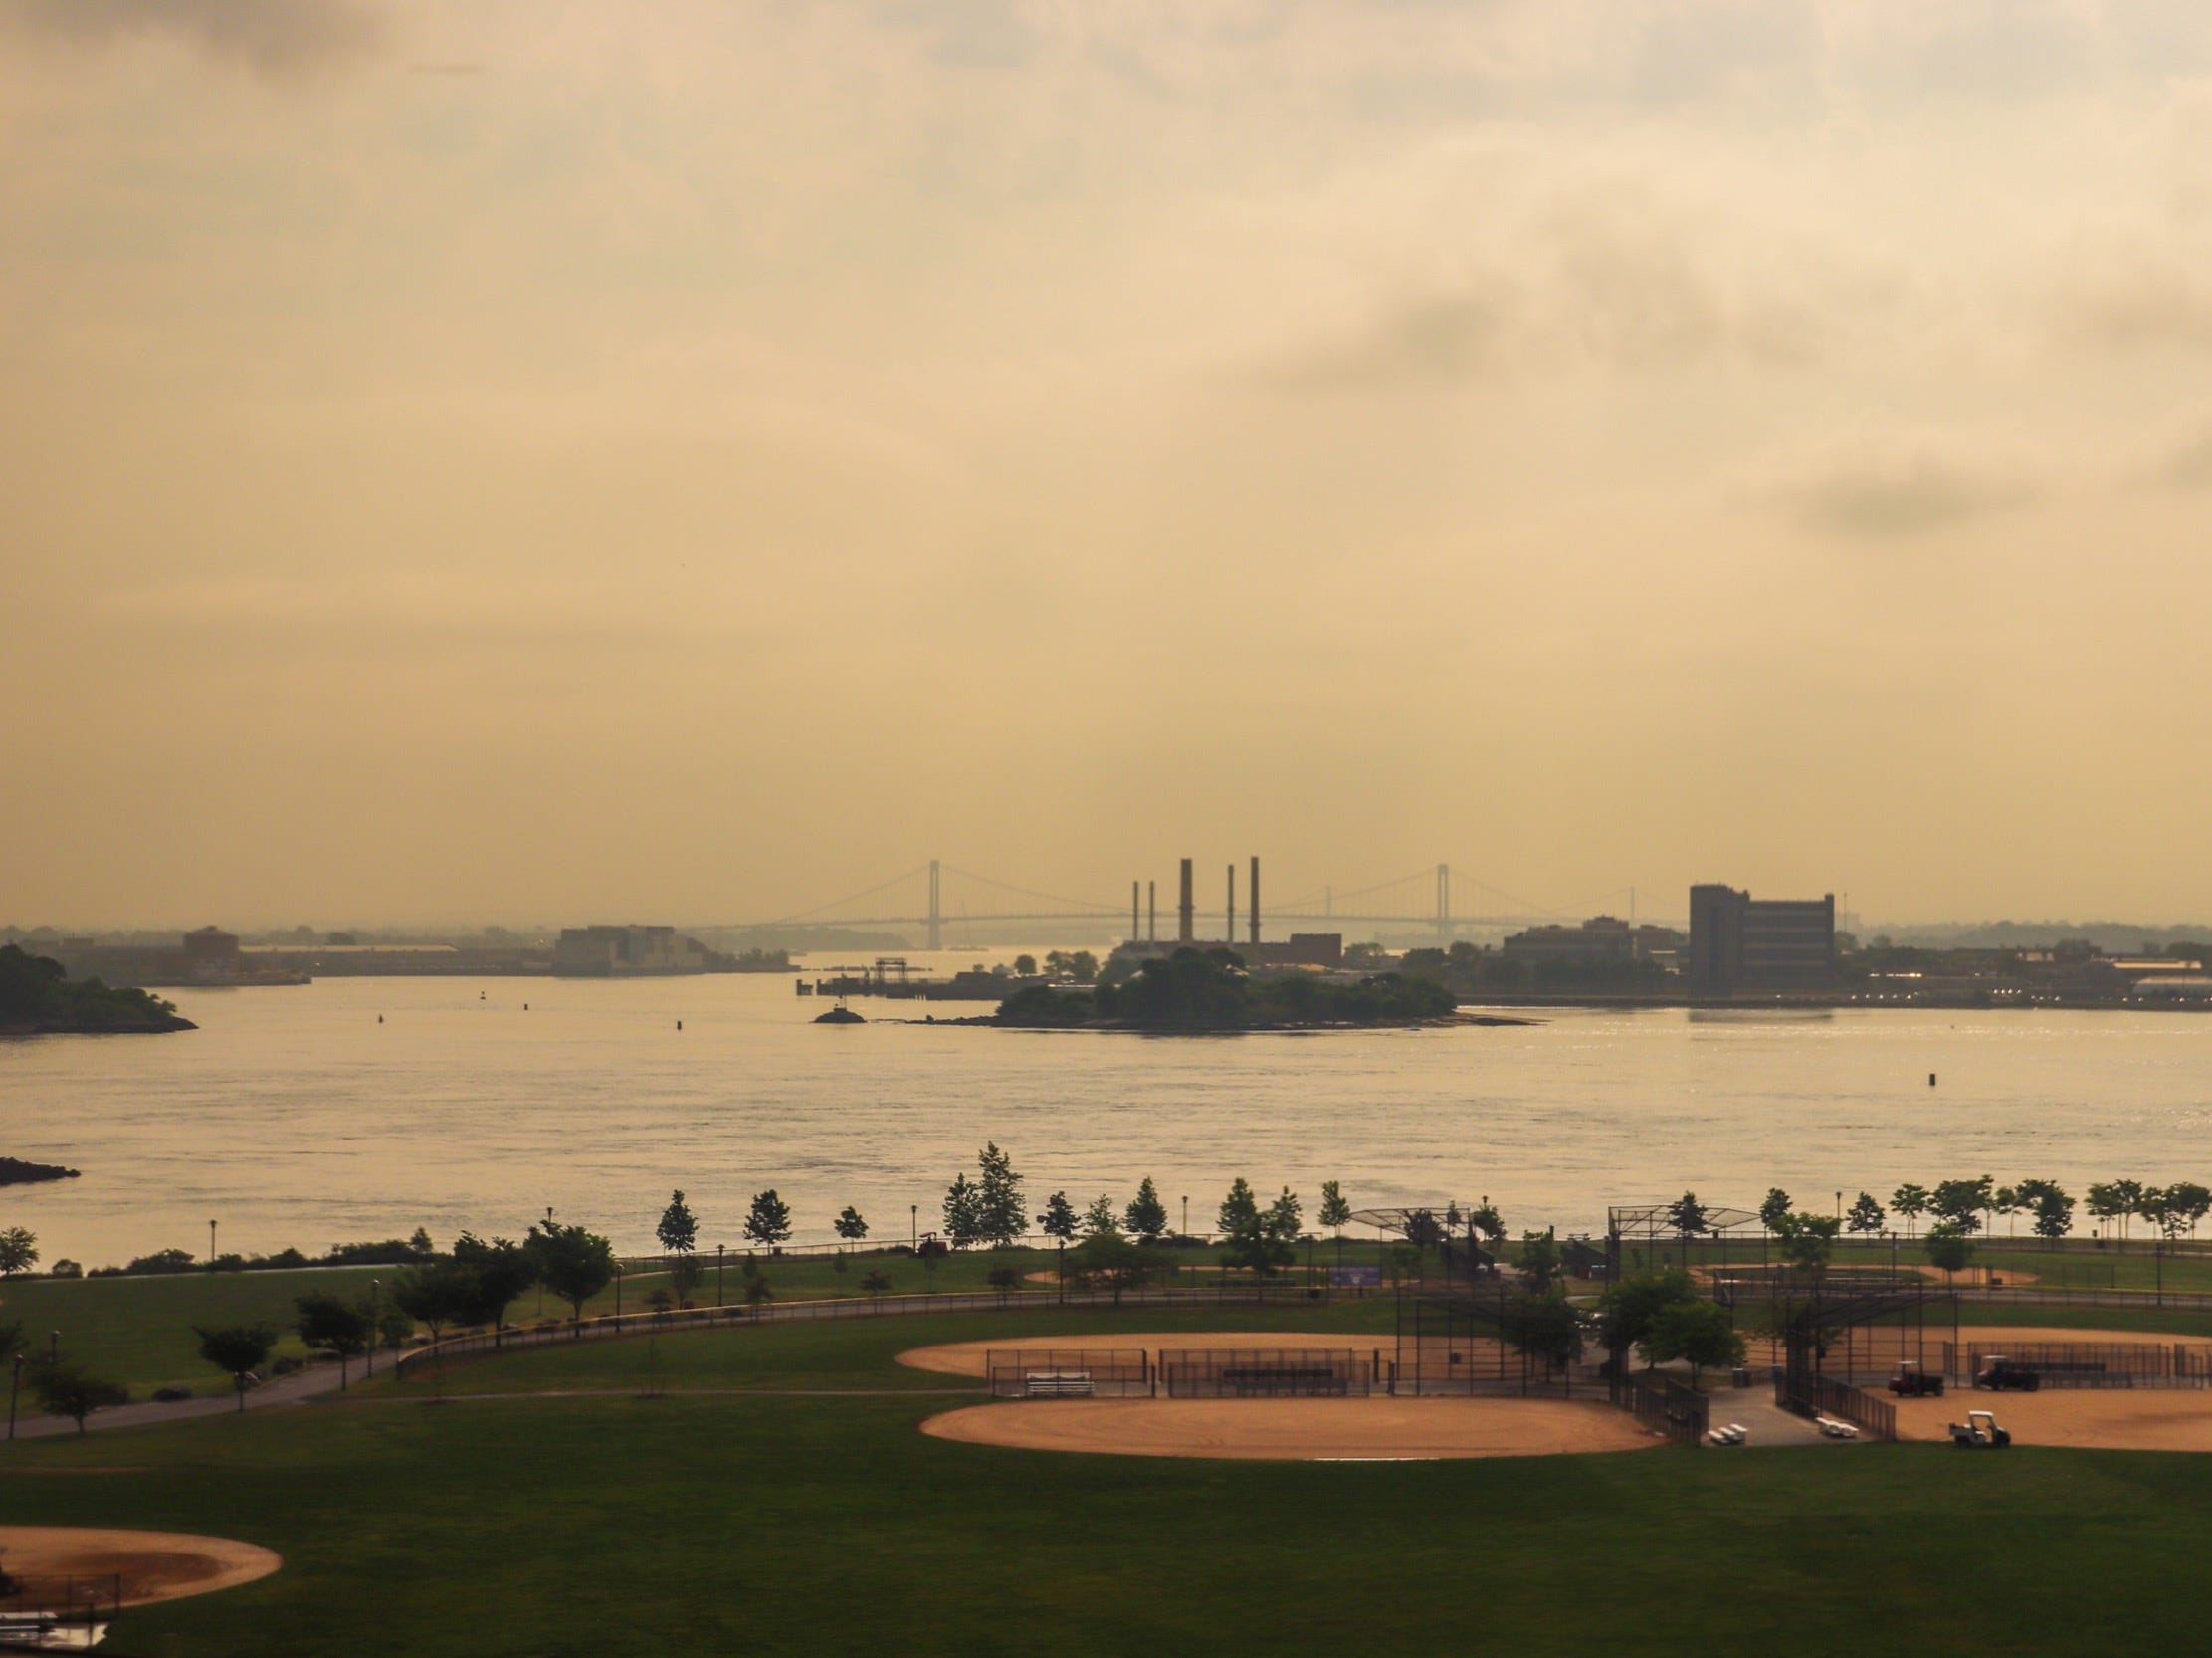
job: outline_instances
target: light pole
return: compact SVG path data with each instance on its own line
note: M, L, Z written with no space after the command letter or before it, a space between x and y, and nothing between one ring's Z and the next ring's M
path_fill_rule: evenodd
M910 1216L911 1248L918 1253L918 1204L910 1204Z
M1186 1193L1181 1199L1182 1213L1182 1223L1181 1230L1184 1237L1189 1237L1188 1214L1189 1197Z
M209 1222L210 1244L208 1262L210 1270L213 1270L217 1252L217 1221L211 1218Z
M368 1334L367 1350L364 1368L364 1380L372 1378L374 1354L379 1335L378 1322L378 1309L380 1281L373 1276L369 1281L370 1297L370 1329Z
M723 1305L723 1282L724 1260L726 1245L718 1243L716 1247L717 1263L717 1274L716 1305L719 1310Z
M615 1329L619 1333L622 1314L622 1293L624 1270L621 1262L617 1261L613 1267L613 1275L616 1292Z

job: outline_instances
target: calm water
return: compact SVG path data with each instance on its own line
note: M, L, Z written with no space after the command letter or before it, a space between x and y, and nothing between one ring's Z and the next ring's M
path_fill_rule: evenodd
M98 1264L171 1245L202 1252L214 1217L225 1249L265 1251L428 1228L443 1242L461 1227L517 1234L549 1204L642 1250L672 1186L686 1187L708 1242L734 1242L749 1194L772 1184L793 1204L801 1241L824 1236L837 1209L856 1202L884 1236L905 1236L913 1202L926 1228L944 1185L987 1138L1011 1149L1038 1206L1051 1188L1125 1198L1146 1172L1201 1225L1232 1175L1305 1193L1335 1176L1357 1206L1493 1197L1510 1225L1599 1223L1606 1202L1665 1198L1691 1186L1709 1200L1751 1204L1774 1182L1811 1201L1962 1175L2212 1180L2212 1018L2180 1014L1841 1012L1825 1017L1556 1011L1537 1027L1176 1040L903 1025L818 1028L786 978L730 976L651 981L333 979L299 988L173 993L199 1032L162 1037L0 1042L0 1152L80 1166L82 1180L0 1191L0 1222L33 1226L46 1253Z

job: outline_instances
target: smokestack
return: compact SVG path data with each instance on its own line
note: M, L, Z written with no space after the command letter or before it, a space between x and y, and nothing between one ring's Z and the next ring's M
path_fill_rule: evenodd
M1248 893L1249 927L1249 941L1256 946L1261 943L1260 875L1260 859L1255 855L1251 858Z
M1184 858L1180 865L1179 943L1190 944L1194 938L1194 909L1193 864L1192 859Z
M1156 883L1149 880L1146 883L1147 922L1147 941L1156 943L1157 938L1156 916Z
M1141 937L1139 927L1139 882L1132 879L1131 890L1131 928L1129 935L1132 943Z
M1233 949L1236 933L1235 920L1236 910L1235 885L1235 866L1231 862L1227 867L1227 880L1226 922L1224 940L1224 945Z

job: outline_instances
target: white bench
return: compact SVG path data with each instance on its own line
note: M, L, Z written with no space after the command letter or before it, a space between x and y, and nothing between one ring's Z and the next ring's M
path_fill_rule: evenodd
M1034 1372L1024 1376L1024 1396L1034 1398L1069 1397L1091 1397L1094 1390L1090 1372Z

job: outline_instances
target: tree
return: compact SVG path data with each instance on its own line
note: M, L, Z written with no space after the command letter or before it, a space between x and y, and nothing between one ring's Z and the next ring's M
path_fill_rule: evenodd
M1046 1235L1064 1241L1071 1240L1077 1235L1079 1216L1065 1190L1053 1192L1047 1201L1044 1212L1036 1217L1037 1224Z
M1320 1184L1320 1201L1316 1214L1317 1224L1330 1228L1340 1242L1343 1228L1351 1220L1352 1208L1342 1194L1340 1181L1331 1179Z
M1969 1233L1982 1230L1981 1215L1992 1196L1990 1176L1983 1176L1976 1179L1955 1179L1940 1181L1935 1187L1929 1201L1929 1210L1962 1232Z
M1027 977L1035 976L1038 970L1037 957L1027 953L1017 955L1013 963L1013 969L1016 975Z
M1727 1310L1713 1302L1692 1300L1674 1303L1661 1311L1643 1344L1647 1364L1686 1360L1691 1364L1694 1387L1703 1368L1736 1366L1745 1360L1745 1345Z
M1846 1223L1848 1230L1855 1234L1875 1233L1882 1231L1887 1215L1880 1202L1869 1193L1862 1190L1847 1212Z
M2197 1182L2179 1182L2165 1188L2164 1193L2168 1214L2181 1217L2191 1237L2195 1236L2198 1226L2208 1213L2212 1213L2212 1190Z
M1501 1330L1502 1337L1525 1356L1540 1359L1549 1370L1571 1365L1580 1355L1582 1348L1581 1329L1573 1308L1562 1298L1551 1295L1523 1294L1514 1298L1507 1307Z
M1930 1262L1945 1273L1947 1283L1953 1273L1965 1268L1972 1258L1974 1246L1965 1228L1947 1219L1931 1226L1924 1241L1924 1248Z
M980 1176L977 1186L978 1238L998 1248L1016 1243L1025 1229L1026 1213L1022 1195L1022 1179L1013 1168L1009 1155L990 1142L978 1155Z
M127 1389L98 1377L70 1359L42 1361L31 1372L33 1393L43 1411L75 1420L81 1436L86 1432L86 1419L98 1409L120 1405L128 1401Z
M1425 1207L1417 1207L1406 1212L1403 1223L1405 1239L1419 1251L1428 1249L1442 1241L1445 1234L1443 1225L1432 1211Z
M1548 1293L1560 1270L1560 1259L1555 1240L1549 1230L1539 1231L1523 1231L1519 1261L1520 1270L1531 1291L1539 1295Z
M509 1304L539 1278L539 1262L530 1248L500 1237L482 1241L466 1230L456 1240L451 1253L464 1294L460 1316L464 1322L491 1324L497 1340Z
M1817 1275L1825 1271L1832 1257L1834 1242L1842 1228L1838 1217L1803 1213L1793 1213L1782 1217L1776 1229L1785 1259L1798 1270Z
M1706 1206L1702 1205L1693 1192L1687 1191L1667 1207L1667 1214L1678 1235L1685 1243L1709 1230L1709 1216Z
M1503 1244L1507 1230L1500 1211L1496 1206L1486 1201L1469 1214L1469 1223L1473 1229L1483 1235L1493 1249Z
M2078 1201L2055 1184L2046 1182L2046 1188L2034 1200L2032 1229L2038 1237L2053 1240L2063 1238L2073 1227L2073 1213Z
M213 1329L195 1328L200 1340L199 1353L204 1360L233 1377L240 1412L243 1408L247 1374L259 1369L266 1360L276 1341L275 1333L266 1326L255 1325Z
M1611 1349L1622 1350L1646 1343L1661 1316L1671 1307L1700 1300L1695 1281L1686 1270L1672 1269L1627 1275L1606 1289L1599 1303L1604 1339Z
M0 1229L0 1278L11 1277L20 1272L29 1272L40 1258L35 1234L28 1228L18 1225Z
M860 1287L864 1294L875 1297L889 1293L893 1286L890 1277L880 1269L873 1269L860 1280Z
M1294 1245L1299 1233L1301 1210L1298 1198L1286 1187L1264 1212L1254 1206L1249 1213L1241 1214L1236 1228L1229 1233L1224 1254L1227 1265L1249 1269L1264 1279L1291 1265L1295 1258Z
M1992 1203L1993 1213L2008 1217L2008 1237L2016 1230L2010 1224L2010 1218L2023 1210L2026 1206L2017 1187L2013 1186L1996 1187Z
M1136 1195L1127 1206L1124 1216L1126 1229L1129 1234L1146 1243L1156 1242L1167 1229L1168 1215L1153 1178L1147 1175L1141 1181Z
M672 1191L672 1197L655 1230L665 1254L688 1255L694 1251L697 1243L698 1225L696 1218L686 1202L684 1192L680 1189Z
M981 1194L979 1187L968 1179L964 1170L956 1173L942 1204L944 1236L953 1248L967 1249L982 1235Z
M987 1281L991 1288L999 1292L1001 1297L1020 1288L1021 1275L1018 1268L1002 1265L991 1269L987 1275Z
M1102 1194L1087 1206L1080 1224L1085 1237L1122 1235L1115 1207L1109 1195Z
M833 1222L833 1228L840 1239L850 1243L856 1243L866 1238L869 1230L868 1223L856 1207L849 1204Z
M1233 1234L1256 1218L1258 1211L1257 1201L1246 1178L1237 1176L1217 1211L1217 1231L1223 1234Z
M1891 1208L1907 1218L1909 1237L1918 1217L1928 1211L1931 1199L1926 1188L1916 1183L1907 1182L1896 1188L1891 1199Z
M580 1326L582 1307L605 1288L615 1277L616 1263L611 1240L578 1224L559 1223L549 1219L532 1227L531 1241L544 1286L572 1308L572 1321Z
M373 1324L364 1306L331 1293L316 1291L296 1298L297 1332L307 1347L328 1350L339 1359L342 1390L347 1384L347 1362L367 1350L374 1334Z
M1773 1232L1779 1222L1793 1211L1793 1201L1788 1193L1780 1187L1769 1189L1757 1212L1762 1223L1769 1232Z
M760 1245L773 1249L792 1235L791 1211L773 1187L754 1194L742 1229L745 1236Z
M2093 1182L2087 1189L2085 1207L2092 1217L2100 1220L2111 1221L2126 1213L2131 1206L2130 1198L2122 1195L2119 1182Z
M449 1259L423 1264L394 1276L391 1297L396 1308L411 1321L427 1327L434 1342L441 1339L445 1325L466 1320L473 1294L465 1270Z
M1114 1305L1119 1306L1123 1290L1140 1285L1163 1268L1162 1255L1126 1239L1117 1231L1092 1233L1067 1254L1067 1268L1086 1288L1110 1290Z

